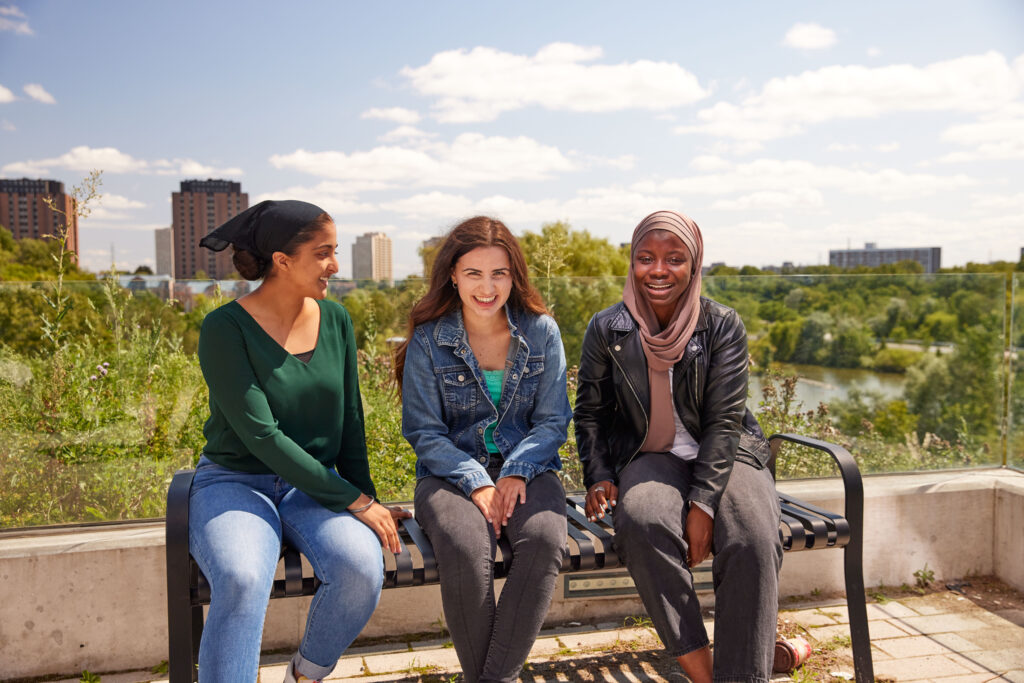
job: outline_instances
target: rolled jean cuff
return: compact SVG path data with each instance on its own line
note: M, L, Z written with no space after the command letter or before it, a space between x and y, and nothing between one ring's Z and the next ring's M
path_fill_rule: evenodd
M329 666L322 666L314 663L302 656L301 652L297 651L293 656L290 665L295 672L312 680L321 680L331 674L336 666L336 662Z
M703 641L693 641L697 644L678 645L671 648L666 648L665 653L672 657L679 657L701 649L710 645L710 640L704 637Z

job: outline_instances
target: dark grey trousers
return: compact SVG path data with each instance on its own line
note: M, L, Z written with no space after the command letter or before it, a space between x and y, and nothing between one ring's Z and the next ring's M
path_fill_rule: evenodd
M783 552L779 536L780 510L771 472L736 462L714 518L712 571L715 595L714 681L768 681L771 675L777 624L778 578ZM687 510L687 493L693 480L692 465L669 453L642 453L620 473L619 503L614 511L615 547L624 557L643 602L668 653L677 657L709 644L690 570L685 563L687 544L683 539Z
M525 503L518 504L503 532L513 547L513 561L497 604L494 595L493 571L496 543L493 530L474 503L455 487L435 476L418 480L414 497L416 519L430 538L437 560L444 614L466 681L515 681L542 625L552 598L566 543L566 514L564 490L556 472L549 471L536 477L527 484Z

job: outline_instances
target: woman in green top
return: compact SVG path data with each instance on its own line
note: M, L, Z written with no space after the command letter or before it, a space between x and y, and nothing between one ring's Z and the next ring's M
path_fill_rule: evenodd
M377 504L368 466L352 322L345 308L324 300L329 277L338 271L336 228L330 217L315 205L296 201L265 201L243 212L202 239L201 245L219 251L234 246L233 262L243 278L263 281L255 291L208 314L203 323L197 352L210 395L210 416L204 429L207 442L197 468L190 499L190 551L211 585L211 604L200 647L199 680L250 683L256 680L263 622L282 539L301 550L322 582L311 604L304 638L289 666L285 681L319 680L331 672L341 654L363 628L377 604L383 580L382 546L395 553L400 550L395 520L409 513Z

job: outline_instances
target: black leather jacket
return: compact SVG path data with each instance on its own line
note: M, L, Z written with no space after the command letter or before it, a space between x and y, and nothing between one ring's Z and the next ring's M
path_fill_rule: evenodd
M756 420L746 407L748 372L747 335L737 312L703 296L698 324L680 362L673 367L673 395L678 416L699 445L689 500L703 503L716 510L736 458L761 470L769 459L769 446ZM574 416L576 442L587 488L601 480L618 481L618 473L637 455L647 435L650 402L647 364L636 323L622 301L596 314L589 323L583 343Z

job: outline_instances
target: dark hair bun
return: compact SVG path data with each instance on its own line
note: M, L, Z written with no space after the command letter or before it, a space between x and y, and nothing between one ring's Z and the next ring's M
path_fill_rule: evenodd
M268 262L262 259L252 252L242 249L236 248L232 257L232 261L237 271L241 277L247 280L257 280L262 278L266 273Z

